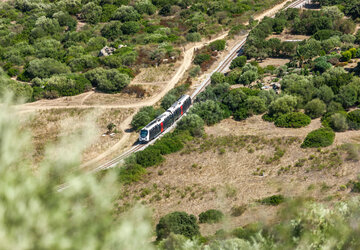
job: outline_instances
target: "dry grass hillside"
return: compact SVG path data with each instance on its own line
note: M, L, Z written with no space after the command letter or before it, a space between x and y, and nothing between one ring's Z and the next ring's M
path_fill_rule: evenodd
M157 167L149 168L147 176L141 182L126 186L120 204L121 208L139 200L153 209L155 220L172 211L184 211L197 215L209 209L219 209L229 216L225 224L209 225L202 225L202 234L208 235L225 226L232 228L253 222L260 221L266 222L273 219L278 207L260 205L257 200L276 194L281 194L288 198L301 195L310 196L320 201L339 200L345 198L351 191L343 186L356 178L360 170L360 163L347 159L348 153L340 146L344 143L360 143L360 132L353 132L337 133L336 142L333 146L323 149L301 149L300 145L308 132L320 127L320 120L313 120L309 127L298 129L291 129L277 128L271 123L262 121L261 116L255 116L242 122L237 122L230 119L225 120L215 126L206 128L207 137L189 142L183 150L167 157L165 162ZM240 216L230 217L230 210L240 206L247 206L246 212Z
M91 108L88 109L78 108L73 109L55 109L39 111L38 113L25 120L23 125L32 132L32 137L34 148L34 158L36 162L40 161L44 155L44 151L47 144L54 143L62 138L70 135L80 129L83 129L89 121L95 121L96 124L95 139L94 143L83 153L83 160L84 162L95 157L116 143L121 138L122 134L115 127L113 135L103 135L108 132L107 125L110 123L114 123L118 128L122 121L134 111L130 109L125 110L117 109L105 109L107 110Z

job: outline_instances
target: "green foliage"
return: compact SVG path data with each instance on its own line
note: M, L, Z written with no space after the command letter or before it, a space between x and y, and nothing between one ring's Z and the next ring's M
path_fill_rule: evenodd
M140 26L137 22L133 21L129 21L124 23L123 23L121 27L121 31L126 35L132 35L136 33L140 30Z
M211 59L211 56L208 54L197 54L195 57L193 63L194 61L194 64L200 65L205 62L208 61L212 60Z
M56 75L49 78L43 80L43 82L44 90L49 91L55 91L57 92L59 96L73 96L82 93L91 89L91 85L89 81L84 77L80 75Z
M141 17L139 13L131 6L127 6L123 5L124 6L119 7L114 14L113 19L118 20L119 20L122 22L134 21L138 21Z
M219 222L224 218L224 214L221 211L213 209L209 209L211 210L208 210L199 214L199 222L202 223L208 223L210 224Z
M223 103L233 112L239 109L245 102L247 98L247 95L240 89L234 89L230 91L229 91L225 97L223 99Z
M71 137L63 137L46 148L46 153L35 174L32 156L34 153L30 135L19 119L16 112L3 102L0 110L1 158L0 156L2 174L0 176L3 187L0 191L3 198L0 202L2 208L6 208L6 215L2 216L0 227L1 233L7 240L1 243L2 249L22 249L26 248L41 249L114 249L114 247L122 249L151 249L151 245L147 240L150 236L151 227L147 221L144 208L129 211L125 217L118 217L114 208L114 202L118 197L120 186L116 181L116 174L112 171L104 171L100 179L98 175L80 173L74 169L79 169L82 150L92 144L92 132L88 122L84 122L87 126L75 131ZM63 183L64 189L60 192L59 188ZM63 246L61 242L67 242Z
M140 151L135 154L136 159L136 163L146 168L147 167L154 166L159 164L165 160L161 154L161 151L152 147L149 147L144 150Z
M122 167L121 167L118 173L118 178L121 184L130 184L134 182L138 182L146 173L146 169L141 166L141 165L134 163L127 163Z
M91 84L99 90L108 93L115 93L120 91L130 83L130 79L128 75L126 74L120 73L118 70L114 69L107 70L102 68L97 68L92 70L91 70L86 73L85 76L91 83Z
M307 103L305 107L305 114L309 116L313 119L317 118L323 115L326 111L326 104L322 101L319 99L313 99L313 100Z
M280 97L272 102L271 103L269 107L269 115L274 117L279 115L288 113L293 112L296 110L297 102L297 98L289 95L285 95L282 97Z
M245 105L250 114L261 114L268 110L267 109L265 101L263 98L256 96L249 96L246 100Z
M347 120L348 118L349 127L352 129L359 130L360 128L360 110L358 109L353 111L352 111L348 113Z
M210 49L213 51L220 51L224 50L226 45L226 41L224 40L218 40L211 42L209 45Z
M200 34L196 32L191 32L193 33L188 33L186 36L186 40L190 42L197 42L201 41L201 36Z
M300 112L293 112L285 114L279 116L275 121L275 125L278 127L295 128L305 127L311 123L311 121L310 117Z
M11 93L13 94L15 99L21 101L30 101L32 97L33 91L29 84L23 83L21 83L10 79L5 75L1 68L0 69L0 97L3 98L8 94Z
M330 116L329 121L329 125L334 131L339 132L343 132L347 130L348 130L349 126L347 120L347 114L344 112L339 113L341 112L337 113L336 113Z
M189 76L193 78L199 75L200 71L201 71L201 67L198 65L197 65L193 67L189 70Z
M335 137L335 133L329 128L320 128L309 133L305 139L301 146L303 148L310 148L325 147L330 146L333 142Z
M43 78L47 78L55 74L70 73L70 69L65 65L51 58L44 58L42 59L35 59L33 60L26 66L24 74L31 79L35 78L36 77Z
M221 107L219 103L212 100L206 100L208 101L197 103L195 103L188 113L193 114L195 114L202 118L204 122L208 125L211 125L215 124L223 119L225 115L225 112Z
M192 238L196 236L200 235L199 228L196 219L195 215L189 215L184 212L175 212L168 214L161 218L159 222L156 226L157 241L167 238L171 233L184 235L185 237Z
M358 100L358 94L360 87L354 84L347 84L349 85L341 86L339 92L337 99L343 104L343 106L346 108L350 107L356 104Z
M94 3L95 2L90 2L83 6L83 7L81 11L81 18L87 22L94 24L98 23L100 20L102 12L102 8Z
M264 198L260 200L260 203L266 205L276 206L284 202L285 200L285 198L281 195L272 195L272 196Z
M216 72L212 74L211 77L211 84L214 85L218 84L223 83L226 81L226 78L223 73L217 72Z
M107 39L114 40L118 38L122 35L122 27L121 22L115 21L105 24L101 30L101 35L107 38Z
M168 134L156 141L156 143L152 146L151 147L152 150L159 150L162 155L164 155L176 152L182 149L183 147L183 145L179 138L175 136L172 134Z
M204 132L204 122L202 118L196 114L188 114L180 120L177 125L177 129L181 131L188 130L192 136L202 136Z
M242 68L246 64L247 60L246 56L240 56L238 57L237 57L232 61L230 65L230 69L233 69L238 67Z

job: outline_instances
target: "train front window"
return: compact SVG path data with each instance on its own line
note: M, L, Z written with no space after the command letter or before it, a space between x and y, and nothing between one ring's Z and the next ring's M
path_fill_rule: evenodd
M146 138L147 134L148 136L148 131L146 130L141 130L140 135L140 137L145 138Z

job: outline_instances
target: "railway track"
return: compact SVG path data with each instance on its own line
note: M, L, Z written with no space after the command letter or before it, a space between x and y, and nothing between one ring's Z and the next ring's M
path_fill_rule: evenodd
M247 35L240 43L234 46L227 57L223 60L215 70L209 74L209 75L200 85L193 93L191 96L192 100L194 100L196 96L200 93L210 84L211 80L211 75L216 72L223 73L230 65L233 59L240 55L241 55L243 46L245 45L247 39ZM152 141L146 144L137 144L127 151L102 165L99 166L91 171L91 173L96 172L114 167L123 161L127 157L136 152L143 150L148 146L154 143L158 139L171 130L175 127L177 122L175 122L173 126L169 128L163 133ZM281 10L285 10L289 8L294 8L301 7L310 0L297 0Z

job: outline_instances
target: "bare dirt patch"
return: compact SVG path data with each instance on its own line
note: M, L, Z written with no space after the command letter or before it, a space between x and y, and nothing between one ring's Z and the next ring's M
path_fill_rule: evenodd
M133 110L108 109L106 110L89 108L91 109L67 109L45 110L41 111L33 116L24 117L24 127L31 130L30 131L33 137L34 153L34 158L35 162L39 162L43 158L46 145L54 143L63 137L66 137L80 129L82 129L89 120L87 118L94 118L97 127L95 134L96 137L93 144L88 147L83 154L83 161L87 161L106 150L117 142L122 136L121 129L119 132L115 127L113 135L101 136L107 132L107 125L112 122L118 127L119 127L121 123Z
M155 220L170 212L177 211L184 211L197 215L209 209L219 209L227 215L225 222L213 225L202 225L201 230L204 235L214 234L218 229L234 228L258 221L267 222L274 220L279 207L260 205L257 200L276 194L281 194L288 198L301 195L311 196L320 201L340 200L349 195L350 189L340 190L340 186L357 177L360 170L360 163L345 160L346 153L336 146L351 138L355 141L360 139L360 135L352 131L338 134L336 144L330 147L321 150L313 149L302 149L300 146L307 133L320 127L319 119L315 120L307 127L299 129L291 129L277 128L271 123L262 121L259 115L242 122L238 122L228 119L214 126L206 128L207 139L198 139L189 143L181 152L167 156L166 162L157 167L148 168L148 173L144 180L126 187L123 198L119 203L121 207L135 201L140 201L153 208ZM230 211L233 206L247 205L247 209L244 214L238 217L230 217Z
M278 58L268 58L259 63L259 66L264 67L271 65L275 66L276 67L282 66L288 63L289 61L290 63L290 59Z
M160 66L156 67L143 68L139 74L135 77L131 83L132 84L140 84L150 82L157 82L166 81L170 80L172 76L175 72L177 67L179 66L179 62L178 61L175 65L171 64L161 64Z
M282 41L299 41L306 40L310 38L310 36L302 35L296 35L284 33L282 34L274 34L268 37L266 40L268 40L272 38L277 38L281 40Z

